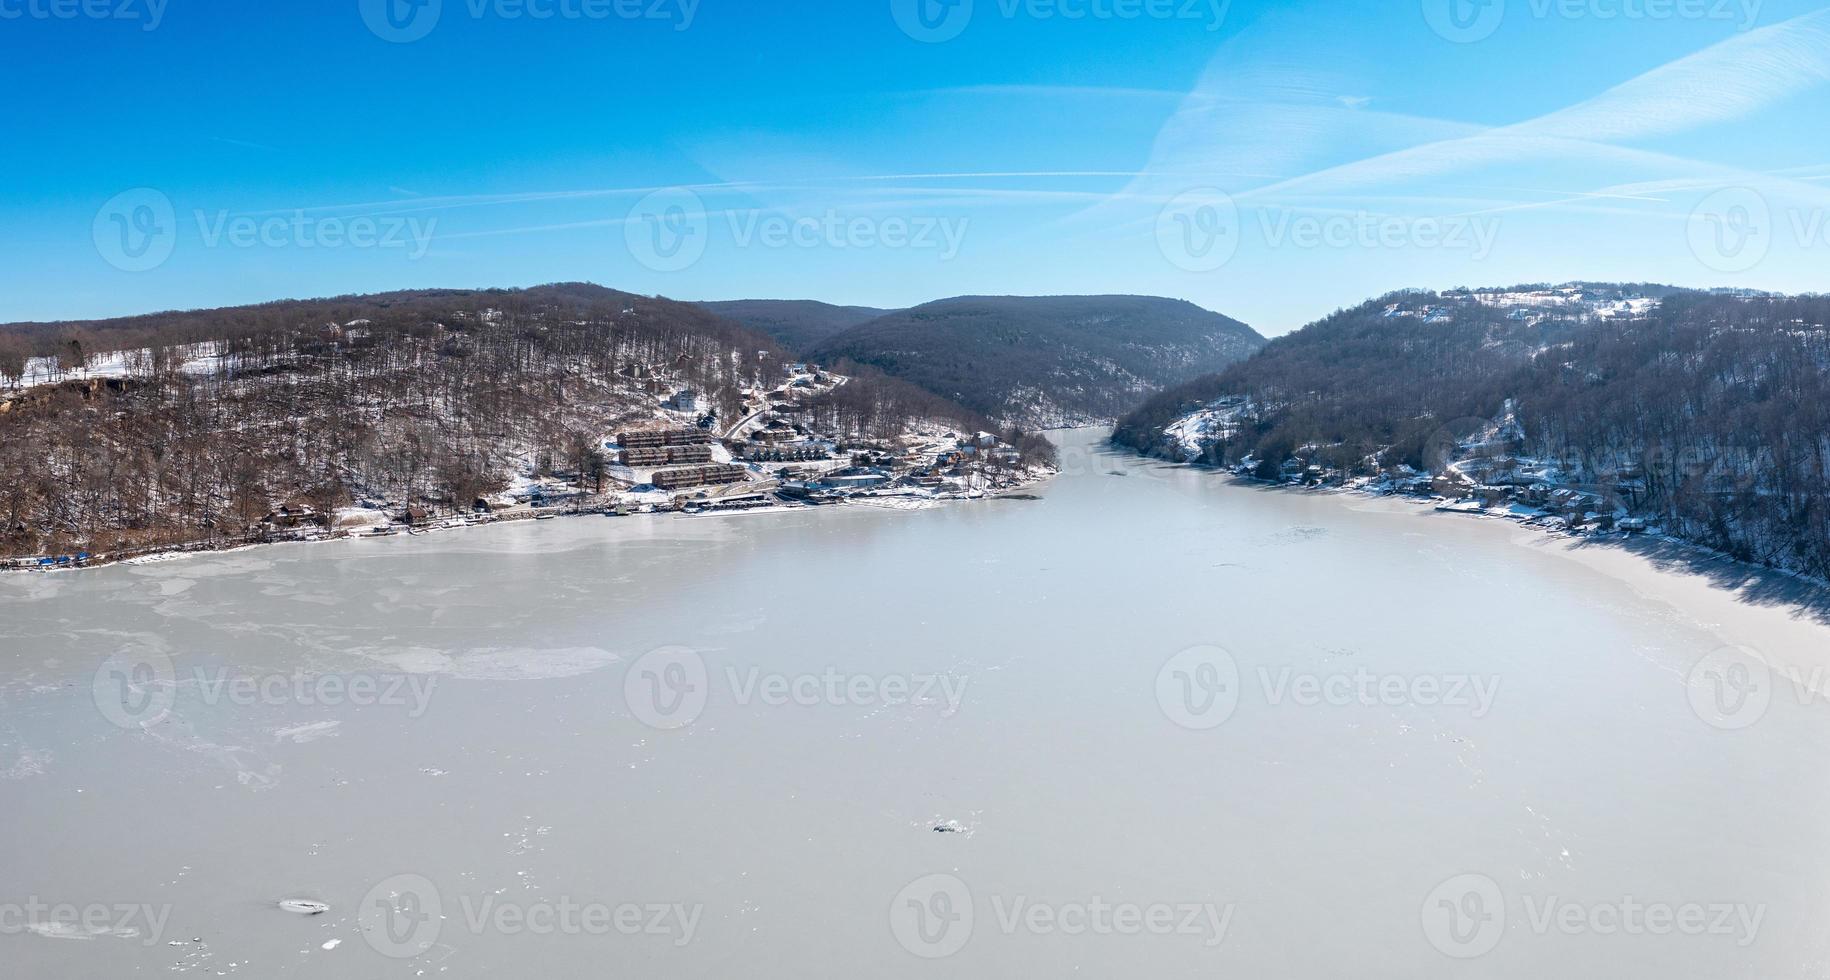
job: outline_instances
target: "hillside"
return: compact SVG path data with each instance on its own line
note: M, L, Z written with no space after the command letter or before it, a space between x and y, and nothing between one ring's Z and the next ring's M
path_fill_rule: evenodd
M964 297L939 301L882 317L839 333L810 350L806 356L825 363L845 359L877 368L1010 424L1036 428L1110 420L1155 390L1211 372L1251 354L1263 344L1263 338L1239 322L1182 301L1138 296L1088 296L1084 297Z
M766 338L697 307L580 283L519 290L431 290L148 315L107 321L0 325L0 556L115 551L153 546L241 540L267 512L286 503L308 505L319 515L361 500L389 513L413 507L468 511L475 498L557 475L602 486L607 436L621 427L759 418L769 392L796 379L785 370L792 358ZM979 431L984 418L894 379L859 377L824 395L808 410L837 438L893 439L916 423L940 430ZM687 407L674 395L692 390Z
M833 335L895 311L867 307L839 306L808 300L739 300L716 302L700 302L695 305L766 335L796 355L802 355Z
M1257 476L1283 478L1295 469L1321 480L1402 479L1413 472L1442 477L1432 489L1509 500L1533 497L1532 487L1567 487L1590 512L1642 516L1674 533L1743 558L1821 576L1830 575L1830 298L1680 291L1664 287L1574 284L1567 286L1391 295L1336 314L1274 342L1248 361L1157 396L1119 423L1114 441L1149 453L1249 469Z

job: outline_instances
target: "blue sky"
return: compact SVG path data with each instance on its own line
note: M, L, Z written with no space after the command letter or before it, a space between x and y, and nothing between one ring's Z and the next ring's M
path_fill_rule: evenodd
M1592 278L1819 292L1830 261L1830 17L1823 5L1770 0L1336 0L1308 3L1211 0L417 0L340 0L295 4L207 0L0 0L0 128L12 150L0 159L0 320L78 318L423 286L510 286L573 279L693 300L776 296L895 307L963 293L1151 293L1186 298L1276 334L1389 289Z

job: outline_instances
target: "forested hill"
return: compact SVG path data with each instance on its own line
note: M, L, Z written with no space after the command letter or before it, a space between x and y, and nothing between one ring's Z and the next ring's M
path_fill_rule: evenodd
M432 290L149 315L108 321L0 325L0 556L113 550L233 537L283 502L304 501L321 513L356 500L467 508L471 500L529 474L573 473L601 464L605 436L623 426L655 422L663 399L691 387L701 407L724 419L740 418L745 396L783 384L791 357L767 338L695 306L578 283L519 290ZM817 408L842 433L887 438L915 419L973 431L983 418L895 380L857 379Z
M611 316L644 307L649 323L668 330L701 334L753 346L760 339L731 320L691 305L633 295L590 283L561 283L524 289L432 289L273 302L247 306L154 313L102 320L41 322L0 324L0 382L14 376L12 359L21 356L51 356L69 353L68 341L77 340L89 350L99 352L215 341L255 342L264 337L293 335L306 324L314 329L361 319L383 332L458 313L459 318L495 308L511 319L524 314L543 316L573 309L583 316Z
M1142 451L1231 465L1250 457L1269 475L1293 456L1352 478L1402 466L1436 471L1474 446L1499 457L1483 470L1520 466L1657 519L1669 530L1745 558L1826 577L1830 567L1830 297L1688 292L1662 287L1578 284L1469 292L1394 294L1336 314L1272 343L1246 362L1159 395L1119 422L1114 440Z
M1263 338L1244 324L1183 301L1141 296L1067 296L1059 297L964 297L939 301L875 319L831 337L807 353L815 361L847 359L875 367L1010 424L1038 427L1111 420L1155 390L1214 371L1248 355L1263 345Z
M735 301L701 302L696 305L771 337L792 353L803 354L831 336L894 311L869 307L839 306L808 300L739 300Z

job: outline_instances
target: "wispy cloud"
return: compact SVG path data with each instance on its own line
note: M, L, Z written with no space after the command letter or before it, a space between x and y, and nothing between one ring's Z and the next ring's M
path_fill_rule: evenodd
M1484 165L1548 159L1647 160L1612 143L1668 135L1738 119L1830 80L1830 11L1821 11L1737 37L1656 69L1583 102L1528 121L1407 148L1331 167L1258 191L1264 195L1378 185L1463 171ZM1690 162L1664 157L1665 164Z
M1646 73L1585 102L1518 126L1531 134L1601 141L1621 141L1667 135L1744 117L1781 100L1830 81L1830 10L1823 10L1738 36Z
M241 139L217 135L208 137L211 141L227 145L270 152L281 152L278 148L262 143Z

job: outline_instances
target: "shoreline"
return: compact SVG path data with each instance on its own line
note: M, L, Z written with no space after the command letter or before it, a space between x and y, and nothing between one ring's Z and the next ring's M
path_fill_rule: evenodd
M1239 475L1220 467L1165 459L1112 442L1108 435L1097 447L1143 463L1210 474L1237 488L1333 497L1356 507L1402 516L1478 518L1470 524L1504 530L1514 545L1576 563L1623 586L1643 598L1668 606L1692 624L1717 636L1732 623L1741 633L1768 634L1776 627L1786 636L1760 646L1769 661L1774 648L1830 650L1830 582L1799 573L1741 561L1723 552L1668 534L1574 531L1541 523L1541 518L1512 513L1504 509L1440 510L1441 498L1378 492L1360 487L1330 486L1304 487ZM1824 666L1812 658L1780 657L1808 671Z
M1723 563L1745 573L1739 578L1784 578L1795 584L1798 589L1824 593L1817 602L1799 604L1817 607L1825 625L1830 625L1830 579L1817 578L1800 572L1747 562L1694 541L1666 533L1585 532L1555 527L1543 522L1550 514L1521 514L1483 506L1443 506L1456 503L1442 497L1395 493L1383 493L1361 487L1337 486L1300 486L1236 474L1223 468L1194 463L1184 463L1153 456L1122 446L1113 446L1116 450L1167 466L1210 473L1240 487L1306 494L1355 497L1370 501L1391 501L1402 505L1407 513L1426 508L1433 513L1503 522L1521 530L1536 531L1545 538L1589 545L1613 545L1619 550L1631 552L1660 550L1659 562L1698 567Z
M193 543L134 550L128 553L94 555L83 561L67 561L53 565L27 564L41 558L0 559L0 576L90 571L122 565L162 564L189 558L268 549L290 545L323 544L412 537L566 518L630 519L671 517L677 520L712 520L754 515L776 515L818 512L846 506L860 506L886 510L912 510L936 508L959 503L980 503L1019 496L1059 475L1051 472L999 490L921 497L910 494L860 494L853 498L821 504L781 503L765 507L694 512L670 508L619 515L605 510L565 511L555 513L521 512L480 519L452 515L415 528L402 524L371 525L266 541L226 541L219 545ZM371 533L377 527L389 528L386 534Z
M1562 532L1503 511L1440 510L1435 499L1346 487L1301 487L1244 477L1220 469L1176 463L1136 453L1138 459L1211 473L1238 489L1299 493L1335 499L1355 510L1415 518L1479 518L1464 524L1504 533L1512 546L1573 564L1667 610L1685 624L1714 638L1722 648L1737 648L1757 657L1803 697L1830 697L1830 656L1830 584L1798 573L1746 563L1718 551L1669 535Z

